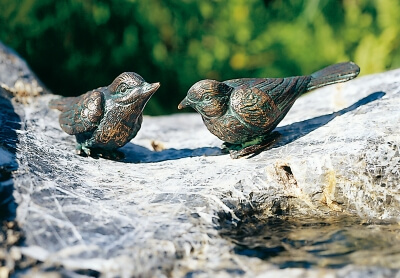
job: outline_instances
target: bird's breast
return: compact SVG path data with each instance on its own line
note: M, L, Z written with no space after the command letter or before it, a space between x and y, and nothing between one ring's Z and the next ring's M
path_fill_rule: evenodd
M142 120L142 114L136 114L132 113L129 109L118 107L113 107L113 109L109 109L105 114L99 126L94 135L94 138L97 144L105 148L118 148L124 145L132 139L137 133L141 126Z
M203 118L205 124L209 131L220 139L226 142L234 144L239 144L247 141L251 138L253 134L251 130L246 126L241 123L235 116L230 114L227 114L221 117L209 119Z

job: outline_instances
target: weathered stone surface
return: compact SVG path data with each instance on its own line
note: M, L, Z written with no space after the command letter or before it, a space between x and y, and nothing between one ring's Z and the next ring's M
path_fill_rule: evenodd
M14 96L14 100L20 102L25 103L29 102L32 97L38 96L44 93L48 93L48 91L41 82L31 70L27 64L23 59L19 58L18 54L13 50L6 46L0 42L0 88L4 89L9 93Z
M26 246L18 249L24 255L45 262L43 268L60 264L69 271L91 271L111 276L154 276L191 277L244 276L253 277L265 275L292 277L364 277L380 275L389 277L398 274L399 265L395 263L389 267L378 264L370 266L351 264L339 270L321 268L311 269L289 268L281 271L274 263L234 253L235 242L220 232L240 224L250 215L256 220L282 213L291 218L303 216L358 215L365 219L399 221L400 197L400 157L399 153L400 135L398 128L400 121L400 69L390 72L359 78L347 83L323 88L300 98L277 129L282 135L281 141L273 148L254 157L236 160L220 153L219 147L222 142L208 132L198 114L184 114L160 117L145 117L139 135L121 150L127 155L123 161L86 158L74 154L75 139L62 132L58 124L58 112L47 109L47 102L55 96L50 94L38 97L28 105L13 104L21 121L16 148L15 160L19 165L13 176L15 190L14 195L18 204L17 219L26 235Z

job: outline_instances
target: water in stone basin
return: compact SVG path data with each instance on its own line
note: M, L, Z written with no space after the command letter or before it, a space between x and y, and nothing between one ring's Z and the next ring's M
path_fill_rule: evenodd
M349 264L371 266L378 266L388 268L400 268L400 224L387 222L371 222L348 216L342 217L319 218L309 217L294 218L288 217L276 217L264 219L253 219L239 223L235 228L229 227L223 227L220 232L225 238L229 238L236 244L235 252L241 255L256 257L265 260L282 268L294 267L309 268L315 267L332 268L340 268Z

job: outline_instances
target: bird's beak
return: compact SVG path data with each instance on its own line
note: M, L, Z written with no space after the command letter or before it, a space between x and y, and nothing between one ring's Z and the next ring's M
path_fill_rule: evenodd
M182 109L188 107L189 105L189 103L186 97L180 102L179 106L178 104L178 109Z
M159 82L150 84L149 83L145 85L143 91L145 95L150 96L154 94L160 86L160 83Z

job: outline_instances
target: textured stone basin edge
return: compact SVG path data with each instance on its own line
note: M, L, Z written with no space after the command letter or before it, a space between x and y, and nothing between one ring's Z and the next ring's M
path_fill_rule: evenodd
M231 274L251 276L282 273L269 263L232 253L234 244L217 233L224 221L233 226L250 215L261 218L284 213L292 217L304 215L356 214L365 219L399 221L400 183L399 127L400 119L400 69L388 72L359 78L345 84L327 87L301 97L278 128L283 138L275 147L249 159L232 160L228 155L221 155L219 148L221 142L207 131L198 114L185 114L157 117L145 117L139 135L121 149L127 156L122 162L81 157L74 154L74 138L62 132L57 121L58 113L47 108L48 101L56 96L50 94L39 96L25 105L12 103L21 121L21 128L16 131L18 137L15 158L19 168L13 173L14 195L18 204L17 220L26 234L25 247L19 249L23 254L46 262L47 266L62 265L67 269L80 270L93 270L107 275L136 276L191 276ZM319 270L302 270L300 275L313 273ZM163 146L160 151L152 151L152 145ZM328 276L333 270L322 273Z
M220 221L238 222L249 212L258 212L258 217L284 213L293 215L341 213L356 214L368 219L398 219L399 203L399 136L396 125L400 122L398 105L400 96L398 84L400 70L362 78L341 86L335 86L314 92L301 98L278 129L286 139L274 148L249 159L232 160L228 155L220 155L218 148L221 142L209 134L196 114L155 117L146 117L139 136L121 150L127 155L124 162L83 158L73 154L74 139L59 130L56 112L46 110L46 104L52 95L39 98L35 104L24 108L24 131L19 138L20 143L18 159L20 167L15 176L16 194L19 205L18 218L27 232L27 244L41 246L41 251L34 254L48 254L47 260L51 257L68 268L89 268L108 273L112 267L123 268L121 252L137 265L142 259L147 263L144 269L131 269L134 274L152 272L159 267L181 273L186 269L193 269L192 260L205 265L212 272L219 268L210 258L230 254L221 264L229 268L231 260L247 261L243 257L230 253L231 245L216 234ZM55 251L90 259L85 261L73 259L69 256L53 257ZM158 152L151 151L151 144L155 140L166 148ZM50 234L38 233L46 226ZM24 250L33 256L31 248ZM118 248L113 244L119 242Z

